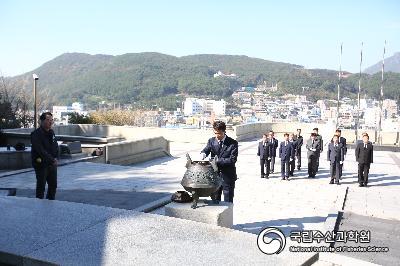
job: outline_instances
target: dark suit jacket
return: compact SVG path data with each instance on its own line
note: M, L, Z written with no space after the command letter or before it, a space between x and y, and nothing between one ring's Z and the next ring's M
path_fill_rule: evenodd
M279 156L281 159L281 161L289 161L289 160L294 158L295 148L293 142L292 143L288 141L287 145L285 147L285 141L281 142L279 150Z
M364 148L364 143L362 142L357 145L355 152L356 157L356 161L359 163L366 163L368 164L373 163L373 147L372 143L368 142L367 144L367 148Z
M302 136L298 136L296 141L295 154L296 155L298 156L301 155L301 148L303 144L303 138Z
M58 144L53 130L51 129L47 132L41 127L35 129L31 134L31 141L32 147L31 152L32 166L35 168L42 168L53 164L54 160L58 157ZM37 158L40 158L40 162L38 162Z
M331 163L335 162L339 162L344 160L344 148L342 144L340 143L335 147L334 143L332 142L328 144L327 160L331 162Z
M276 157L277 155L276 150L277 152L278 144L278 140L274 138L273 139L272 144L273 144L271 148L271 157ZM269 139L269 143L271 144L271 142Z
M225 140L222 146L222 148L220 151L218 140L214 137L210 138L207 143L206 147L201 151L208 156L211 152L211 157L218 156L217 165L221 176L225 182L233 182L237 179L235 162L236 163L238 155L238 142L230 137L226 136Z
M318 134L316 137L316 141L317 139L320 143L320 152L324 151L323 150L323 141L322 136Z
M312 156L314 157L319 156L320 152L320 143L316 138L313 145L312 140L313 139L309 139L307 142L306 147L308 151L307 154L307 158L310 158ZM312 151L309 149L314 148L316 149L316 151Z
M347 153L347 147L346 138L342 137L339 138L339 143L342 144L344 151L345 156Z
M273 146L270 142L266 141L264 146L262 141L260 142L259 142L257 155L260 156L260 159L269 159L267 158L271 157L272 152L272 148Z

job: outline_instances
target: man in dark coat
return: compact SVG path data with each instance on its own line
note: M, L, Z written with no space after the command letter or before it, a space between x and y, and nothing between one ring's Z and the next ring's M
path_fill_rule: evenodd
M308 170L309 178L313 178L316 176L317 168L317 161L320 155L319 156L320 150L320 143L316 138L316 133L311 133L311 137L310 138L307 142L306 147L308 151L307 150L308 166Z
M371 142L369 142L369 138L368 134L364 134L366 135L363 135L363 142L358 144L355 151L356 160L358 163L358 179L359 185L360 187L367 186L368 182L368 176L371 162L372 164L373 162L373 146Z
M341 144L343 148L344 156L346 156L347 152L347 147L346 138L342 137L341 135L341 131L340 129L336 129L335 134L336 135L338 136L338 143L340 143ZM344 164L342 163L340 166L340 180L342 176L343 168Z
M294 134L292 133L290 133L289 136L289 142L292 146L293 158L294 159L289 162L289 176L294 176L295 162L295 157L297 142L294 138Z
M319 131L319 129L318 128L314 128L313 131L316 135L316 139L319 143L320 141L319 149L318 158L317 156L316 172L318 172L319 168L319 163L320 155L323 151L323 140L322 136L318 133Z
M269 133L269 141L271 146L271 152L270 169L270 173L274 173L275 159L277 155L278 141L274 136L274 132L271 130Z
M268 136L267 134L263 134L263 140L259 142L257 154L260 158L261 174L261 178L268 178L270 169L269 168L271 157L270 155L271 153L272 146L268 140Z
M330 184L333 184L335 179L336 184L339 185L339 180L341 176L340 167L343 163L344 157L344 148L341 143L338 142L338 136L334 135L331 143L329 143L328 148L327 156L327 160L330 161L330 175L331 177Z
M42 199L44 196L45 186L47 181L48 187L46 199L53 200L55 199L57 184L58 144L56 140L54 132L51 128L53 123L53 115L49 112L45 112L40 117L40 127L34 130L31 134L31 140L32 148L31 152L32 164L35 171L37 183L36 186L36 197Z
M282 180L289 180L289 165L294 159L294 149L293 144L289 142L289 134L285 132L284 136L285 140L280 144L279 152L279 156L281 160L281 174Z
M211 154L211 158L218 157L216 163L218 167L218 171L223 180L222 186L218 190L212 197L213 201L214 200L220 201L222 192L224 193L224 202L233 202L234 194L235 182L237 179L236 168L235 164L237 160L238 154L238 142L225 134L226 126L224 122L220 121L215 121L213 124L213 129L215 136L209 139L205 148L201 152L203 155L203 159Z
M301 168L301 148L303 144L303 137L301 135L301 129L297 129L297 135L296 144L295 155L297 159L297 169L300 170Z

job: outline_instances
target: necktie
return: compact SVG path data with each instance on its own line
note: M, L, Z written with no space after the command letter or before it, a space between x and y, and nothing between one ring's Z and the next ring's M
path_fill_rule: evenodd
M314 140L312 140L312 145L314 145Z
M222 139L220 142L219 140L219 147L220 151L221 151L223 143Z

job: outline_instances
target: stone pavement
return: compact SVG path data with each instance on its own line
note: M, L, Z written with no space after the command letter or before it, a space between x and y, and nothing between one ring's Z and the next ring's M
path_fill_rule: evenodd
M354 155L354 150L349 149L344 165L344 176L340 186L329 184L329 165L326 159L326 152L322 153L320 163L320 171L315 179L307 179L305 147L303 150L303 166L301 171L295 171L295 177L288 181L281 181L279 174L274 174L268 179L260 179L259 174L259 161L256 155L257 141L239 142L239 156L237 166L238 175L239 179L236 184L233 228L253 234L255 240L257 234L265 227L270 226L277 227L283 231L287 238L291 230L317 230L326 231L325 224L327 217L335 217L344 204L344 211L368 217L373 217L392 220L396 222L400 222L400 213L398 209L400 198L400 155L392 152L374 152L374 162L371 166L369 188L358 187L356 176L357 172L357 165ZM197 154L204 145L172 142L171 147L172 158L166 157L135 165L131 167L88 163L80 163L59 167L59 190L109 190L131 192L166 193L182 189L180 182L185 170L185 154L187 150ZM33 173L26 173L7 177L0 178L0 187L14 187L28 189L33 189L35 182ZM280 170L280 163L278 158L274 169ZM286 249L281 255L293 255ZM153 213L163 214L162 208ZM360 230L364 228L355 228Z

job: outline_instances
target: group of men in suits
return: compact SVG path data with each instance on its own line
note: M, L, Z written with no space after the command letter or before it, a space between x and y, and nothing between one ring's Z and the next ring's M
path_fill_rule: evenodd
M220 201L223 192L225 202L233 202L235 185L237 179L236 168L236 163L238 155L238 142L226 135L226 126L224 122L216 120L213 124L213 131L215 136L209 139L205 148L201 151L204 160L209 155L213 158L217 156L216 164L218 168L218 172L223 181L222 185L212 196L213 200ZM279 156L281 160L281 174L282 180L289 180L289 176L293 176L295 167L295 159L297 159L297 169L300 170L301 166L301 148L303 144L303 138L301 135L301 129L298 129L296 135L287 133L284 134L284 141L280 142L279 152ZM330 162L331 185L335 182L338 184L342 174L343 164L347 150L346 139L341 136L341 132L338 128L328 146L328 152L327 157ZM262 141L259 142L257 155L260 156L261 174L261 178L268 178L269 174L274 172L275 159L277 155L278 141L274 136L274 132L270 131L268 134L264 134ZM358 178L360 186L367 186L368 182L368 176L370 165L373 161L373 148L372 144L369 140L368 134L364 133L362 141L357 143L355 153L358 164ZM308 161L308 169L309 177L314 177L318 171L318 165L320 154L323 149L323 142L322 138L318 133L318 128L314 128L313 132L306 145Z
M260 158L261 178L269 178L270 173L274 173L275 158L276 158L278 154L281 161L281 176L282 180L289 180L289 176L294 176L294 171L296 166L295 162L297 157L297 169L300 170L301 164L301 147L303 144L303 138L301 135L301 129L297 129L297 135L293 134L285 133L284 136L284 141L281 142L279 146L279 151L277 155L278 141L274 136L274 132L272 130L267 134L263 134L262 141L259 142L257 154Z
M339 186L339 180L342 179L343 167L343 163L347 154L347 147L346 138L341 136L341 130L337 129L331 141L328 146L327 159L330 163L330 185L335 183ZM367 186L368 182L368 177L370 165L373 161L373 144L369 141L369 137L367 133L362 134L362 141L356 142L355 156L358 163L358 178L359 186L362 187Z

